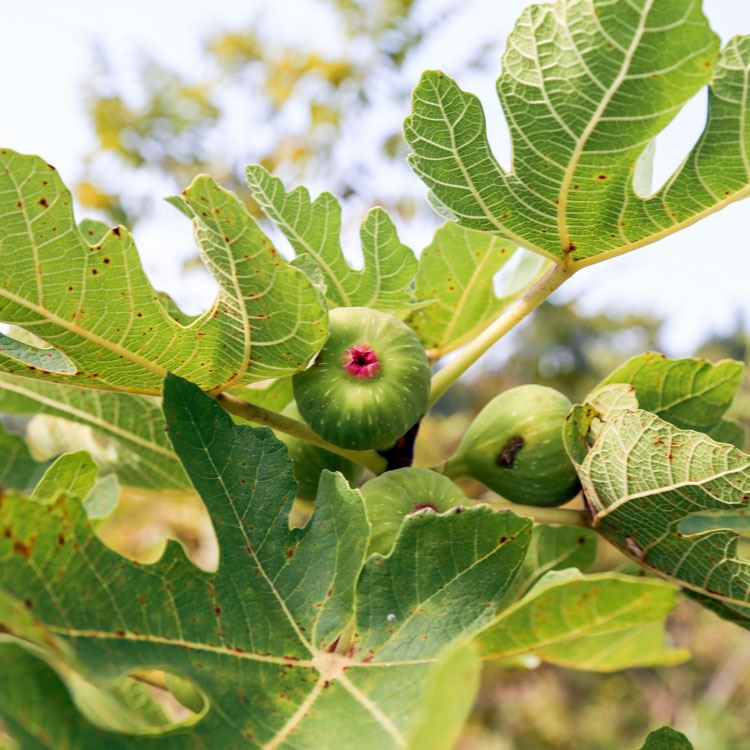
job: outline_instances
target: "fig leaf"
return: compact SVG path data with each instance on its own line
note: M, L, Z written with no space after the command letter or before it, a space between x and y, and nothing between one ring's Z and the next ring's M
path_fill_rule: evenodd
M441 660L455 658L467 677L458 679L470 692L477 683L471 656L454 656L476 631L490 623L525 554L531 531L531 521L483 506L445 514L420 514L406 519L391 555L365 558L369 529L362 497L338 476L325 472L312 517L304 529L289 529L288 514L296 491L286 447L267 429L235 425L217 402L191 383L171 375L166 381L164 407L170 436L187 472L211 514L220 547L220 563L213 573L194 568L177 544L169 544L161 560L151 565L133 563L105 547L93 534L79 502L63 493L51 506L8 495L0 507L1 524L8 532L0 537L0 627L3 631L0 655L0 715L11 732L28 741L61 747L155 748L282 747L290 736L297 747L397 748L407 746L411 738L430 736L423 707L444 705L433 686L446 679ZM140 736L107 731L80 717L71 701L70 670L102 684L135 670L161 668L192 682L206 699L206 711L191 723ZM441 711L446 736L455 736L471 703L472 691ZM50 710L59 720L49 723Z
M0 340L0 371L85 387L159 395L164 375L170 370L193 379L206 390L220 391L255 380L289 374L307 367L327 336L327 316L316 289L304 273L283 260L237 198L204 175L196 178L180 199L185 210L193 216L196 237L204 261L220 285L214 307L186 326L174 319L146 277L131 236L123 227L114 227L93 245L79 229L73 217L71 196L55 169L39 158L4 150L0 152L0 264L4 275L0 291L0 320L28 329L54 349Z
M405 137L412 149L410 165L428 186L439 213L469 228L491 231L573 270L644 246L680 229L750 193L750 123L745 113L749 86L750 36L732 38L722 51L698 2L638 0L634 2L562 0L527 7L508 40L496 89L510 129L513 158L512 171L506 172L497 162L488 143L483 107L475 95L465 92L443 72L427 71L414 91L412 113L405 123ZM709 86L708 120L702 135L675 173L655 193L643 196L653 141L687 102L705 85Z

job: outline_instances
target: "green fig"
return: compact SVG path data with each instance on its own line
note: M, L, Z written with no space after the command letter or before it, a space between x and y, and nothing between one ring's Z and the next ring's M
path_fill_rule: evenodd
M415 333L394 315L362 307L331 309L329 338L310 368L293 376L293 386L296 403L303 418L316 433L335 445L355 450L388 448L420 419L426 406L430 385L430 370L426 354Z
M279 432L279 436L286 445L293 462L293 471L297 484L297 497L303 500L314 501L316 496L320 476L323 469L341 472L345 477L351 486L357 483L362 473L362 467L355 463L343 457L325 450L305 441ZM299 420L301 415L293 402L282 413Z
M508 500L519 503L540 506L555 506L568 502L580 489L578 477L564 447L562 432L564 420L572 405L564 395L551 388L535 385L525 385L508 390L492 399L477 416L464 435L456 452L446 464L444 473L451 478L470 477L478 480Z
M360 489L363 497L368 518L372 528L368 550L368 554L375 552L387 554L395 541L403 519L410 514L420 512L444 512L458 506L468 505L469 501L459 488L448 478L432 470L408 467L387 472L365 483Z

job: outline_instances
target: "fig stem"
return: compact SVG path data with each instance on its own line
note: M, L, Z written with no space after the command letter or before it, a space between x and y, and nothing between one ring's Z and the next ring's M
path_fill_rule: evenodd
M367 468L376 474L382 473L387 465L387 460L374 451L355 451L342 448L326 441L310 429L307 425L300 421L257 405L223 392L217 395L216 399L229 413L248 421L266 426L305 441L355 462Z
M552 294L574 272L569 265L552 262L547 267L546 272L538 280L516 303L507 308L452 359L433 376L428 401L428 408L434 404L459 378L472 365L493 345L526 317Z
M590 528L589 517L585 510L561 508L528 505L511 502L502 498L497 497L492 499L475 500L475 502L488 504L495 508L512 510L519 515L528 517L538 523L543 523ZM431 470L444 475L453 480L467 476L468 472L459 463L453 464L452 459L441 464L433 466Z
M495 508L511 510L519 515L531 518L535 523L539 523L587 528L591 527L587 513L583 510L575 509L535 506L520 504L498 498L483 501Z

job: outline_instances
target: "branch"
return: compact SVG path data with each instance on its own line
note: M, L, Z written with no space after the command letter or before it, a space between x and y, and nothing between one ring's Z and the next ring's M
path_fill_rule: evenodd
M454 359L449 362L433 376L428 403L428 408L436 402L455 382L474 363L495 343L525 318L554 292L572 273L568 266L555 263L515 304L508 308L486 328L471 342L464 347Z
M244 420L266 426L310 443L366 467L376 474L382 473L386 467L386 459L374 451L354 451L342 448L326 441L315 433L303 422L264 408L223 392L216 395L216 400L230 413Z
M539 523L587 528L591 528L588 515L585 510L524 505L497 498L489 500L480 500L495 508L511 510L519 515L531 518L535 523Z

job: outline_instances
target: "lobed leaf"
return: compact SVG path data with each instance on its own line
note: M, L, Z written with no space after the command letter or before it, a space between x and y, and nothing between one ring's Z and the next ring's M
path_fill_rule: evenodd
M612 671L628 667L673 664L686 660L688 652L667 646L663 623L675 603L676 590L662 582L610 573L584 575L575 569L547 573L526 596L502 612L494 623L476 637L480 655L483 659L503 659L532 656L548 662L570 667L599 671Z
M508 39L497 90L509 127L513 154L512 172L502 170L488 144L483 108L476 96L465 92L442 72L426 72L414 92L412 115L405 121L405 136L412 149L410 164L431 190L432 201L441 214L469 228L495 232L524 247L549 257L572 270L632 250L661 238L750 193L750 122L745 115L749 84L750 37L734 37L720 53L718 37L711 31L698 0L637 0L629 3L606 0L562 0L527 7ZM709 84L709 117L700 139L664 186L652 194L648 177L653 140L704 85Z
M699 358L669 359L660 353L650 352L632 358L605 378L597 389L610 384L628 384L634 387L638 406L657 415L678 427L709 433L718 428L723 416L731 404L741 384L745 368L743 363L733 360L724 360L714 364Z
M690 534L683 532L682 524L695 515L746 512L750 503L750 457L731 445L718 443L702 433L680 429L649 412L621 410L608 417L578 469L587 505L592 515L592 523L603 536L642 566L729 610L732 616L748 617L750 613L750 562L738 554L738 534L728 529L717 529Z
M371 209L360 228L364 266L362 270L354 270L346 261L341 245L341 207L334 196L325 192L312 201L308 190L301 186L287 192L282 182L259 165L250 165L246 171L247 183L255 199L289 241L298 257L305 256L315 262L320 270L324 282L326 298L331 306L363 306L392 312L405 310L411 306L411 288L417 268L417 262L412 251L399 241L395 227L385 211L380 208Z
M425 347L436 358L464 344L487 325L513 298L499 298L494 292L493 277L513 255L515 248L512 244L494 235L467 229L448 222L437 231L433 240L422 252L416 277L414 296L416 302L426 302L424 306L412 313L407 322L415 331Z
M467 696L448 708L434 691L447 677L442 665L479 628L490 621L525 554L531 522L481 506L458 513L417 515L407 520L391 555L364 560L370 530L361 497L338 476L324 473L312 517L304 529L289 529L288 514L296 492L286 448L267 430L234 425L227 412L196 386L171 375L166 381L164 407L174 447L211 515L221 551L218 569L210 573L195 568L176 544L169 544L161 560L151 566L130 562L102 545L92 533L79 502L62 492L51 505L7 496L0 506L0 522L7 532L0 541L0 625L16 637L34 636L42 655L57 672L11 648L0 647L0 674L23 678L0 680L0 714L14 736L30 743L51 742L56 747L330 747L404 747L412 737L430 736L423 711L425 699L446 711L444 726L452 734L467 710ZM61 650L68 653L66 664L87 678L103 683L141 669L161 668L192 682L206 698L207 710L194 724L138 737L105 731L78 717L69 698L70 681L56 663ZM459 668L468 670L462 683L472 690L475 680L470 656L458 655ZM66 720L51 727L45 720L51 710ZM16 598L21 609L5 605Z
M195 217L196 233L205 259L220 286L214 307L185 326L175 319L145 275L132 239L122 226L110 230L92 246L76 225L69 193L54 168L38 158L0 150L0 264L4 271L0 284L0 320L31 331L54 351L2 338L0 342L0 371L79 386L158 395L164 375L172 371L194 380L206 390L221 391L268 374L282 375L306 368L327 334L327 315L312 284L302 272L282 260L233 195L200 176L186 192L183 201ZM284 295L284 307L279 307L280 294Z

